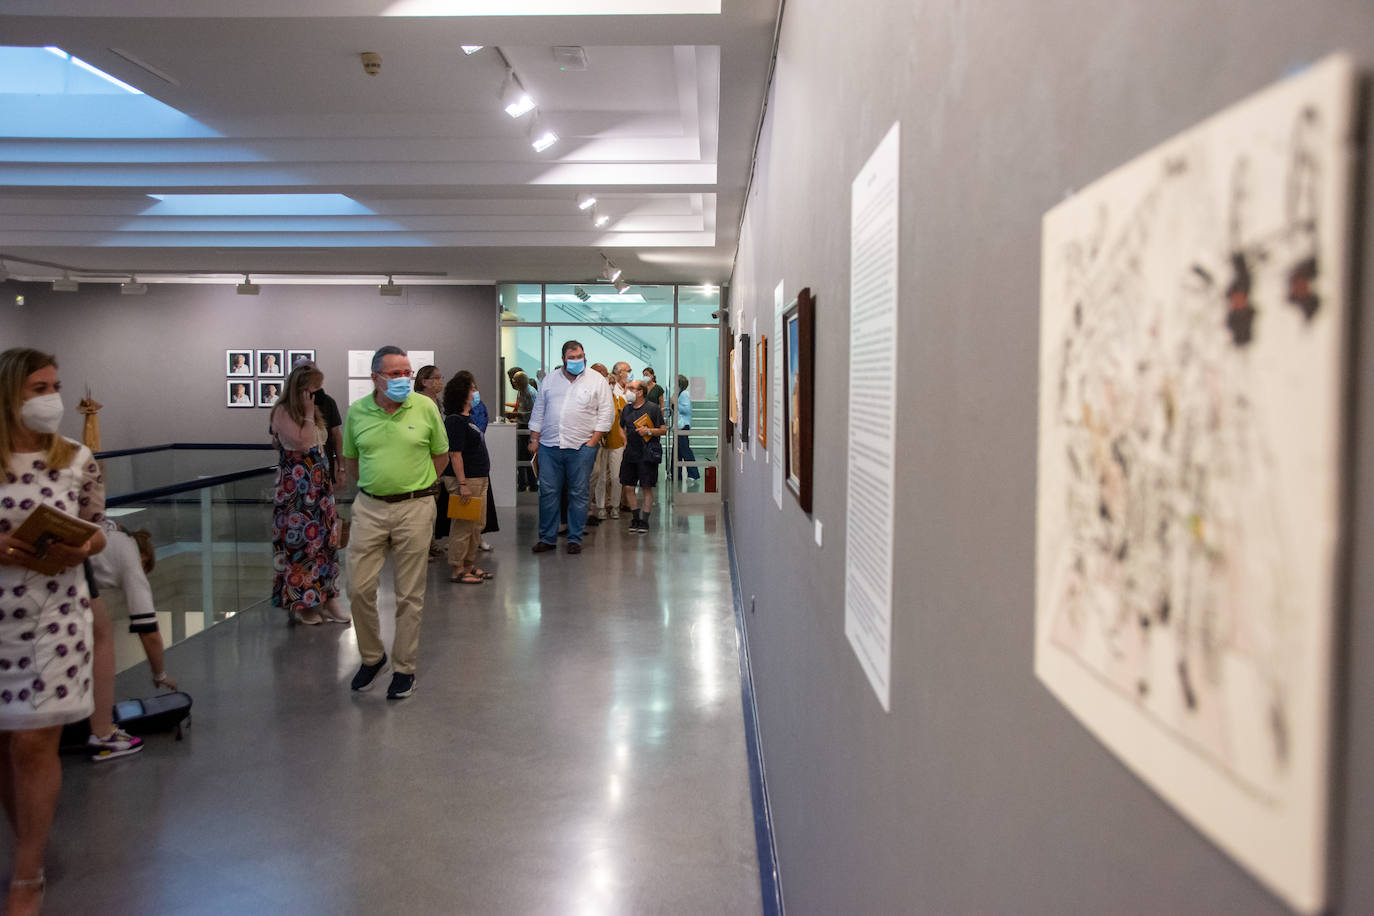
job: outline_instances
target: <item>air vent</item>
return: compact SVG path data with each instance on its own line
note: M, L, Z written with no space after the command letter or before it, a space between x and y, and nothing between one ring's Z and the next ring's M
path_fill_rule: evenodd
M554 46L553 51L554 58L561 71L581 71L586 70L588 65L585 49L580 46Z

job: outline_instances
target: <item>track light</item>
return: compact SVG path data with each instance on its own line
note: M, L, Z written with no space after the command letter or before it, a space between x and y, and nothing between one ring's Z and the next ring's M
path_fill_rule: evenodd
M142 295L147 293L147 284L138 282L134 276L131 276L129 280L120 285L120 291L122 295Z
M588 301L591 297L582 286L574 286L573 293L580 301L584 302Z
M630 284L622 279L616 279L614 282L614 286L618 294L624 294L629 289Z
M64 273L63 278L52 281L52 289L56 292L75 292L79 290L79 285L78 281L71 279L70 276Z
M520 84L513 72L509 72L501 92L501 102L506 113L513 118L518 118L535 109L536 103Z
M605 214L600 214L595 217L592 224L597 228L602 228L609 224L610 220L609 216Z
M390 297L398 297L403 295L403 287L395 284L394 283L391 275L387 275L387 283L378 286L379 295Z
M607 282L613 283L620 278L622 271L617 267L602 253L601 256L603 260L603 269L600 276Z
M465 55L471 55L483 49L484 46L474 45L463 45L461 48Z
M557 143L559 139L558 135L551 129L544 127L536 115L536 119L532 121L529 135L531 145L536 152L543 152Z
M579 210L587 210L595 206L597 202L597 198L588 194L579 194L577 203Z
M251 282L250 276L246 272L244 275L244 282L236 286L236 293L239 295L259 295L260 291L260 286Z

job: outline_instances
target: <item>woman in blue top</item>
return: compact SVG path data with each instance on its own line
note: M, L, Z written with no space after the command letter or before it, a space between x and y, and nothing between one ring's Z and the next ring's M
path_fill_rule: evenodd
M679 373L677 377L678 394L676 403L677 419L677 426L680 431L677 440L678 461L683 462L695 462L696 459L685 431L690 431L691 425L692 401L687 389L689 384L687 377ZM700 472L696 466L686 468L688 479L699 480Z

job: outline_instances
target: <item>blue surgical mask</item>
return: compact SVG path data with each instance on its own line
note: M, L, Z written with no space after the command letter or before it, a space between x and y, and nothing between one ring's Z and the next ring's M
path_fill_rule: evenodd
M570 374L576 376L580 375L586 368L585 358L578 360L565 360L565 370Z
M407 377L388 378L386 388L386 397L396 403L403 403L412 391L412 379Z
M471 402L474 406L481 403L480 393L474 390L472 394Z

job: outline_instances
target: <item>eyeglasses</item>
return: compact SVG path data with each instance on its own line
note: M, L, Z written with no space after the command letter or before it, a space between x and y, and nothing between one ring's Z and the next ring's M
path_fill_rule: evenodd
M413 378L413 371L408 369L402 370L398 369L385 372L377 372L376 374L386 378Z

